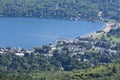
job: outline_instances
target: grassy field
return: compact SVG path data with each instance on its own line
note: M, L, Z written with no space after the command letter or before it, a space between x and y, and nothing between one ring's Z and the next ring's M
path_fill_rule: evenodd
M106 39L109 40L113 41L114 42L120 42L120 38L113 36L109 36L111 37L106 36Z

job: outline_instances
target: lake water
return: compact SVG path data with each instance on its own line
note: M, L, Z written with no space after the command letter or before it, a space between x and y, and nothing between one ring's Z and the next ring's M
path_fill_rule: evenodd
M62 37L70 39L72 39L76 37L81 36L81 37L93 32L104 28L104 24L101 22L96 22L82 21L73 21L65 20L47 19L29 18L0 18L0 47L17 47L28 48L32 48L34 46L39 46L48 44L53 42L56 38L60 38Z

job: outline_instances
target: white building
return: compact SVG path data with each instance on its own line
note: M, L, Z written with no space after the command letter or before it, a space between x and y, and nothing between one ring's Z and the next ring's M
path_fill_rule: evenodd
M15 53L15 55L22 57L24 56L24 53Z

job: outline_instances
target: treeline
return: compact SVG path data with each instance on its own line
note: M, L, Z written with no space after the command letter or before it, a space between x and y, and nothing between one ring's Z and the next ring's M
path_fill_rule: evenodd
M119 11L120 4L119 6L120 2L119 0L88 0L70 0L0 0L0 16L11 17L30 17L47 18L51 18L68 19L79 19L94 20L98 20L100 19L98 15L100 11L101 12L103 13L102 16L105 19L112 19L118 21L120 21L120 9Z
M119 74L120 68L120 64L116 63L112 64L106 65L101 65L96 67L92 67L85 70L81 69L83 70L72 71L67 73L63 73L63 75L58 75L62 77L58 77L60 78L56 77L52 77L54 78L51 80L56 80L58 78L58 79L59 80L119 80L120 78L120 72Z
M29 75L27 75L26 73L22 74L24 73L19 74L21 73L17 74L13 73L14 74L7 74L9 73L5 74L5 72L1 71L0 74L0 80L36 80L34 79L33 78L33 77Z
M114 63L106 65L104 64L105 65L100 65L98 66L85 69L83 69L71 71L67 72L69 71L63 71L49 72L45 72L37 73L33 72L27 73L26 72L20 73L16 72L8 73L3 72L5 71L0 70L0 80L119 80L120 78L120 63Z
M110 32L108 32L107 36L111 36L118 37L119 39L120 35L120 26L119 28L110 30Z

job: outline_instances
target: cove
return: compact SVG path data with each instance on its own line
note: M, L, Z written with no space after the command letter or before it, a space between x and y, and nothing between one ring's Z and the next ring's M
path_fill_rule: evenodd
M6 18L2 17L4 18L0 18L0 47L18 47L27 48L31 48L35 46L39 46L46 45L51 43L57 38L61 38L61 37L69 39L74 39L74 38L79 36L82 37L95 31L100 30L104 28L104 23L100 22L96 22L82 21L73 21L65 20L47 19L29 18Z

